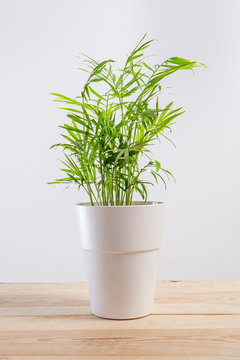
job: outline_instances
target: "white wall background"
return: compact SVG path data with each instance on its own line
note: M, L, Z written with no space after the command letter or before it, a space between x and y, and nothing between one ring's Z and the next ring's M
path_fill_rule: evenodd
M154 0L87 0L0 0L0 75L1 129L0 133L1 161L1 196L0 281L76 281L85 280L84 258L80 250L76 222L75 203L84 199L76 191L46 185L46 181L52 180L59 175L56 153L47 149L59 139L57 126L63 119L63 115L51 101L50 91L60 92L75 97L81 89L83 77L77 69L78 63L75 57L80 51L101 60L110 57L122 61L143 34L148 31L150 38L158 39L152 51L159 54L159 61L171 56L178 56L202 61L210 67L208 71L196 71L195 77L186 72L174 75L166 84L173 87L166 93L185 108L186 112L175 126L172 138L178 147L176 151L169 143L156 148L155 154L167 168L173 171L177 180L177 184L169 183L166 193L161 186L150 191L150 199L167 201L167 214L164 244L160 254L158 279L240 278L240 229L239 220L240 208L239 189L240 121L239 117L240 51L240 6L237 0L172 1Z

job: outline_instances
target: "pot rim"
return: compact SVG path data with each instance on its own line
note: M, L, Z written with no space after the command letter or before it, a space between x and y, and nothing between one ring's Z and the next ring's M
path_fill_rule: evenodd
M92 208L135 208L144 207L161 206L166 204L164 202L156 201L133 201L131 205L94 205L94 206L89 202L85 202L77 203L76 205L78 206Z

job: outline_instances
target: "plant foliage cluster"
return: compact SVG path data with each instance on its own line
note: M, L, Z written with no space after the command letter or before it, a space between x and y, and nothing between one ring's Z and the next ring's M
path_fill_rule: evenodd
M162 108L159 104L159 96L161 92L161 80L179 70L191 70L203 64L177 57L172 57L160 64L151 66L145 62L144 50L151 46L152 40L146 42L145 35L126 59L125 64L122 69L114 71L113 66L114 61L112 59L99 62L85 55L83 63L87 66L83 70L90 73L80 95L74 99L54 92L55 100L65 105L59 108L67 111L68 122L61 125L63 142L53 145L52 147L61 147L64 154L64 160L62 160L64 176L51 183L76 184L79 189L83 188L88 195L92 205L112 206L117 205L132 205L134 192L139 192L143 200L147 200L147 189L151 182L144 179L143 175L146 171L151 174L154 182L162 181L166 187L166 180L173 175L161 166L160 161L152 159L149 146L163 137L168 139L166 131L171 130L171 126L177 117L183 113L182 108L173 109L173 102ZM103 94L96 90L97 83L104 84L106 89ZM147 161L140 167L140 159L143 155Z

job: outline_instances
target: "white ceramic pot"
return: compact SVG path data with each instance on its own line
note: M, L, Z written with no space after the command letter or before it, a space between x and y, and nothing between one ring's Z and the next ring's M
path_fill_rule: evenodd
M88 203L82 203L77 205L79 223L80 227L81 245L85 252L90 296L91 306L93 314L101 317L115 319L127 319L141 317L150 314L153 309L153 305L156 276L158 253L162 239L165 204L158 202L135 202L130 206L92 206Z

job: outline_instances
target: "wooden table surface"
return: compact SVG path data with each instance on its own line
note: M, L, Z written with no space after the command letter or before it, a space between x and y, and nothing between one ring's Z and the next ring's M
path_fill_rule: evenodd
M95 317L90 313L89 297L86 283L34 283L0 284L0 360L19 359L34 360L45 360L110 359L118 360L151 359L191 360L216 359L240 359L240 280L211 280L209 281L159 281L157 285L154 311L151 316L133 320L108 320Z

